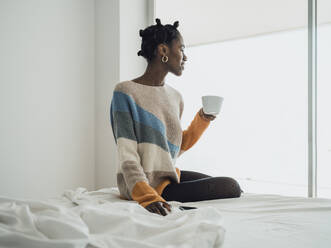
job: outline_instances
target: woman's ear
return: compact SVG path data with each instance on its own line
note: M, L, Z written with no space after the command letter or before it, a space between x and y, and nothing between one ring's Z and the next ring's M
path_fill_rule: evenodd
M161 43L163 44L159 44L157 48L158 48L157 51L161 58L163 55L168 55L169 51L169 47L165 44Z

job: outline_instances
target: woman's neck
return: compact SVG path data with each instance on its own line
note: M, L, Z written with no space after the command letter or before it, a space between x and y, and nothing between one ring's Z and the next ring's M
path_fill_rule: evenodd
M132 81L146 85L153 86L163 86L164 84L164 80L168 72L164 70L165 69L161 66L153 64L148 64L148 65L144 74L141 76L133 80Z

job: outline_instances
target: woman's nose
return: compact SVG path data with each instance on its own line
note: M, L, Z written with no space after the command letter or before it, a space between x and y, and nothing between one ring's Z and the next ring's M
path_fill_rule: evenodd
M187 61L187 57L188 56L184 55L183 60L186 61Z

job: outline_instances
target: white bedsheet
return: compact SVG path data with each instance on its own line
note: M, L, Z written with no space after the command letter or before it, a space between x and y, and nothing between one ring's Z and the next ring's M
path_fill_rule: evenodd
M112 188L89 192L82 188L73 191L69 190L65 192L63 198L55 198L44 201L35 201L0 197L0 247L48 248L59 247L63 248L80 247L145 247L149 248L156 247L220 247L224 239L225 230L222 226L222 216L216 208L208 206L202 207L196 210L182 211L174 206L179 206L180 202L172 202L173 211L166 216L162 216L151 213L133 201L119 200L117 188Z
M34 201L20 201L16 199L0 198L0 247L139 247L202 247L243 248L251 247L258 248L331 248L331 199L295 197L273 195L244 193L240 198L225 199L186 203L170 202L174 207L173 212L165 217L150 213L134 202L118 199L118 188L108 188L97 191L88 192L81 187L74 191L66 191L63 198L50 199L46 202ZM175 207L179 205L196 206L197 210L182 211Z
M255 194L245 193L239 198L226 199L210 201L203 201L189 204L197 207L212 206L218 209L222 215L226 232L225 239L222 248L245 248L249 247L260 248L331 248L331 199L316 198L294 197L264 194Z

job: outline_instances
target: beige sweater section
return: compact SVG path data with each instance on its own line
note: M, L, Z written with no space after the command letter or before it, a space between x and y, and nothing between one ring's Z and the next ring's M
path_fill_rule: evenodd
M125 81L117 84L114 90L111 105L110 114L110 118L115 141L117 146L118 161L117 172L117 184L122 198L130 200L135 200L140 204L145 207L149 204L156 201L165 201L161 196L164 189L171 182L176 183L180 183L180 170L175 166L177 158L185 151L192 147L200 137L210 123L204 119L197 113L194 119L188 129L183 131L181 125L181 121L184 105L182 96L177 90L167 84L160 86L151 86L139 84L132 81Z

